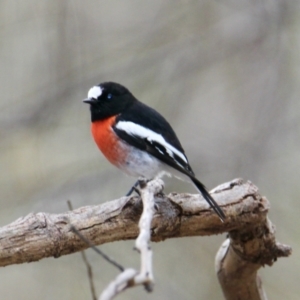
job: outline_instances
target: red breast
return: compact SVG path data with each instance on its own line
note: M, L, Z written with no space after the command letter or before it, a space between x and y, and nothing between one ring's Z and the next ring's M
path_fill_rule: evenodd
M92 122L91 129L92 134L95 141L98 147L104 155L110 162L118 167L126 160L127 155L125 147L122 147L122 143L121 141L114 132L112 126L115 124L116 116L114 116L98 121Z

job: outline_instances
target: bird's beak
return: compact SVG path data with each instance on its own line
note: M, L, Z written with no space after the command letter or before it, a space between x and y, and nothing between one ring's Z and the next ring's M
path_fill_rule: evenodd
M93 98L87 98L83 100L84 103L91 104L95 103L95 99Z

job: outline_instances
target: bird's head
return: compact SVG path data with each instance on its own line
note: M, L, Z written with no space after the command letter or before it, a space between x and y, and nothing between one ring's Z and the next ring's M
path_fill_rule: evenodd
M82 101L85 103L90 104L91 116L92 122L104 119L121 113L136 101L135 97L131 94L129 90L123 86L117 83L111 82L105 82L92 87L88 92L87 98Z

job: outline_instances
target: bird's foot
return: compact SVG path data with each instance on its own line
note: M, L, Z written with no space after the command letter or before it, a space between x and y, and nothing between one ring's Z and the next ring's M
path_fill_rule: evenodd
M140 196L141 194L139 188L144 188L149 181L150 181L152 180L148 180L144 178L139 178L131 188L126 195L128 198L134 191Z

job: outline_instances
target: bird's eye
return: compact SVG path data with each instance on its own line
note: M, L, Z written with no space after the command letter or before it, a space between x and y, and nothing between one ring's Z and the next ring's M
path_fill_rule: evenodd
M111 99L112 98L112 94L110 93L108 94L107 95L107 99Z

